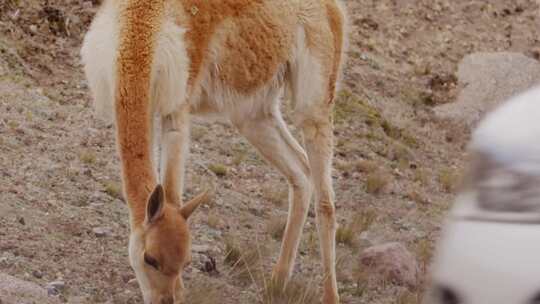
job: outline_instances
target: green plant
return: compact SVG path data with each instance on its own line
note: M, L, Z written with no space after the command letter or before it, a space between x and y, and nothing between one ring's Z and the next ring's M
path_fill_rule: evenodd
M225 166L221 164L210 164L208 167L209 170L213 172L216 176L221 177L226 176L228 172L228 168Z

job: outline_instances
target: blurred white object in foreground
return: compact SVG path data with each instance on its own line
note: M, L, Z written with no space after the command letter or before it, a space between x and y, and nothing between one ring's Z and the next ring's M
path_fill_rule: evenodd
M432 283L425 297L425 304L540 304L540 89L537 88L515 97L486 117L473 134L470 150L472 156L471 169L465 187L457 197L456 202L447 219L432 267Z

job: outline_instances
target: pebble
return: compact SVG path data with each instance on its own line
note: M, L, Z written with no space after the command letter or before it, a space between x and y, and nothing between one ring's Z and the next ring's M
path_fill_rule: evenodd
M43 275L39 270L34 270L32 273L33 276L39 279L40 279L44 276Z
M93 228L92 231L95 235L95 236L100 237L106 237L111 235L110 229L106 227L95 227L97 228Z
M53 281L55 282L50 282L46 287L48 295L53 296L59 295L65 288L65 282L63 281Z

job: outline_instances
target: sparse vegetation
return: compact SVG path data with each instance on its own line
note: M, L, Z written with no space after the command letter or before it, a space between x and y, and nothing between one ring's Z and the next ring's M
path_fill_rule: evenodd
M96 161L96 155L89 151L84 151L80 156L81 161L86 164L90 165L95 163Z
M200 141L201 140L208 134L208 130L205 128L198 126L194 126L196 127L192 127L191 132L191 138L196 141Z
M421 303L419 298L417 294L412 293L409 291L404 291L400 293L396 302L396 304L419 304Z
M428 238L422 238L417 241L415 248L415 253L418 258L420 262L420 266L422 267L422 271L425 272L431 261L433 254L434 247L433 246L433 242Z
M275 216L277 217L273 217L268 221L267 226L267 232L276 240L281 240L285 231L286 226L287 222L287 217L279 216Z
M317 289L318 284L313 284L313 283L297 277L295 277L290 280L284 289L282 282L275 282L271 280L267 280L263 281L263 304L307 304L316 303L319 295Z
M225 263L232 267L228 275L243 282L257 282L265 274L261 273L262 268L261 260L267 249L256 244L242 244L230 237L226 237L225 240L226 250Z
M345 122L352 118L357 119L363 119L367 125L374 125L378 124L381 118L380 112L375 108L362 101L359 97L348 91L344 90L339 93L334 112L334 118L336 123L340 124Z
M366 192L372 194L380 194L384 191L391 181L391 176L381 171L377 171L372 173L368 174L366 181L365 188Z
M110 196L117 199L123 199L122 194L122 187L120 184L120 183L112 181L105 181L103 184L105 193L106 193Z
M459 176L456 170L449 168L444 168L439 171L438 179L441 186L446 192L453 192L456 188L458 184L459 180Z
M208 215L207 220L207 225L212 228L215 229L217 229L219 225L220 221L220 219L219 215L214 212L211 211Z
M220 303L221 298L222 294L222 289L224 284L214 281L208 279L200 280L193 284L190 284L186 290L187 294L185 299L189 299L189 304L213 304Z
M224 165L220 164L210 164L208 167L209 170L213 172L216 176L221 177L222 177L226 176L228 172L228 168Z
M368 160L358 160L353 164L355 169L360 172L365 173L372 173L376 171L379 167L379 166L376 162Z
M370 210L365 210L358 213L353 216L346 225L340 226L336 231L336 241L338 244L342 244L355 249L358 245L356 241L356 236L369 229L376 219L376 215L374 211Z
M338 244L342 244L346 245L350 247L354 247L355 245L355 237L356 233L350 225L344 225L346 226L341 226L337 228L336 235L336 241Z
M423 187L427 187L429 185L430 175L429 171L426 169L419 168L414 171L414 181L420 183Z
M273 204L276 206L281 207L287 204L288 200L288 188L281 186L283 185L277 186L277 187L273 185L272 186L268 185L270 186L264 186L262 190L263 194L263 197L268 200Z

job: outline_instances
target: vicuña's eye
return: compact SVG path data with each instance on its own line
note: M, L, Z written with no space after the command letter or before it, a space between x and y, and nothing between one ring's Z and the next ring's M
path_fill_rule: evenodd
M144 259L145 263L154 268L157 270L159 269L159 265L158 261L154 258L150 256L145 253L144 255Z

